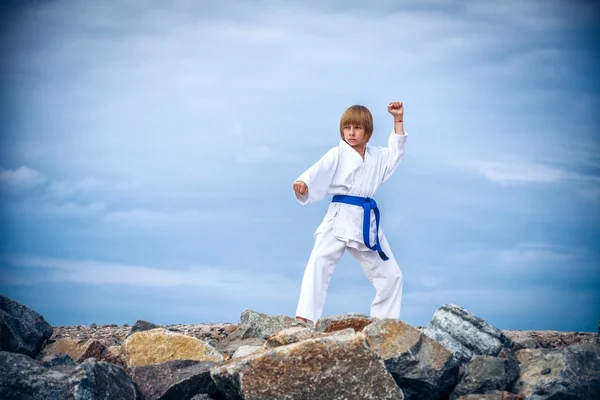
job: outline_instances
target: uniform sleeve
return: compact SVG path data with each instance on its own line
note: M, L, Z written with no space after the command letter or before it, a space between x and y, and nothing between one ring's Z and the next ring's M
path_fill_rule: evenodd
M339 155L339 148L335 147L328 152L318 161L306 171L297 179L306 183L308 187L308 192L304 195L299 195L298 193L294 192L298 201L303 205L314 203L323 199L327 196L330 187L336 170L338 165Z
M408 134L405 130L402 134L397 134L393 130L389 138L388 147L382 149L383 160L382 158L383 166L383 172L382 183L386 181L391 176L398 166L403 157Z

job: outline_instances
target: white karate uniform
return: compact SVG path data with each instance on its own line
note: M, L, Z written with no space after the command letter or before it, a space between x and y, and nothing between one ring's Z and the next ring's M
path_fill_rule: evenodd
M377 252L370 249L363 243L363 207L332 201L322 222L314 233L315 243L304 273L296 315L315 322L321 318L330 279L346 248L357 260L376 289L376 295L371 305L370 315L374 317L399 319L400 314L403 279L401 272L380 226L379 235L381 248L390 259L384 262ZM373 198L380 185L388 179L397 167L403 157L407 133L397 134L392 130L387 147L375 147L367 146L364 159L345 141L340 140L339 145L331 149L316 163L301 175L298 179L308 185L308 192L304 195L296 194L297 200L303 205L320 201L328 195L348 195ZM370 237L371 247L376 243L375 234L376 228L374 212L371 212ZM381 221L385 220L385 213L381 212Z

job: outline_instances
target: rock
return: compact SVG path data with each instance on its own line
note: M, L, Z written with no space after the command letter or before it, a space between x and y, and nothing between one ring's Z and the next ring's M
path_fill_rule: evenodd
M46 357L41 361L41 365L47 368L59 366L70 366L74 367L78 365L69 355L63 354L61 355L51 355Z
M264 345L265 348L272 348L297 342L326 335L326 333L322 332L317 332L309 328L299 326L297 327L288 328L276 333L269 337ZM344 330L345 334L349 334L348 330Z
M135 333L127 338L122 348L127 367L142 366L172 360L223 361L223 356L215 349L198 339L181 334L171 332L163 328L156 329L145 331Z
M515 351L526 348L534 349L539 348L563 348L571 345L585 343L595 343L597 335L590 332L567 332L544 330L546 331L532 331L510 330L501 331L513 342L512 350Z
M231 358L238 358L243 357L256 351L263 349L263 346L255 346L243 345L238 348L232 356Z
M45 340L50 338L53 330L50 324L39 314L20 303L10 299L6 296L0 295L0 350L24 354L30 357L35 358L38 354Z
M242 331L242 339L255 338L266 339L275 333L295 325L301 324L302 323L294 318L282 315L271 316L248 309L243 311L240 317L240 325L238 329Z
M504 391L499 393L482 395L483 394L474 394L462 396L457 400L525 400L524 396Z
M238 329L223 340L219 341L215 348L221 353L228 357L232 357L235 352L239 347L247 345L248 346L262 346L267 340L260 338L251 338L243 339L244 333L245 331L242 329Z
M133 367L128 369L129 374L146 400L173 400L188 399L197 394L202 394L213 395L216 391L216 387L210 376L210 368L215 364L211 362L202 362L190 360L175 360L173 361L167 361L156 364L138 367Z
M15 400L32 400L65 399L80 400L109 399L129 400L140 399L132 381L123 368L107 363L89 359L77 366L67 366L61 369L56 367L46 368L38 361L21 354L0 351L0 398Z
M116 365L123 366L123 362L118 355L114 354L98 340L92 339L85 341L75 340L71 338L62 338L44 348L41 354L43 360L55 355L68 355L78 363L80 363L89 358L94 358L98 361L104 361L112 363Z
M91 329L95 329L97 328L97 324L96 323L92 323L90 326Z
M198 394L196 395L189 400L210 400L212 399L209 395L205 394Z
M525 395L528 400L563 399L591 399L600 398L600 346L586 343L555 350L518 350L514 356L521 361L521 374L510 391ZM541 375L542 371L546 372L549 368L550 370L547 374Z
M489 356L474 356L465 367L465 372L460 381L451 394L450 400L455 400L462 396L470 394L491 394L497 391L504 391L508 389L517 378L520 372L518 362L510 353L506 353L506 358L502 358Z
M503 347L512 348L512 342L498 329L490 325L480 318L474 316L460 306L450 304L446 304L435 312L432 319L424 332L428 337L439 342L452 351L459 361L464 362L468 361L473 355L484 355L497 356L500 351Z
M126 400L141 399L133 382L122 367L113 364L92 359L87 359L78 365L68 380L67 396L64 397L79 400L112 399Z
M128 335L129 336L135 333L154 329L161 328L161 326L147 321L141 320L137 320L131 328L131 329Z
M448 349L431 339L425 336L415 328L398 320L388 319L382 319L374 322L364 328L363 332L370 347L385 361L385 365L403 392L406 399L421 399L425 400L441 398L448 395L457 378L459 363Z
M52 369L44 368L40 362L29 357L23 354L0 351L0 399L32 400L62 399L66 389L66 383L68 375Z
M368 346L362 333L346 335L329 335L263 351L238 359L233 359L211 369L211 375L217 386L219 393L228 399L264 400L319 399L358 399L362 400L375 399L403 399L403 395L381 360Z
M374 320L366 315L355 313L348 313L346 314L342 314L330 316L322 318L318 321L316 329L321 332L330 332L337 331L349 328L353 328L356 332L360 332Z

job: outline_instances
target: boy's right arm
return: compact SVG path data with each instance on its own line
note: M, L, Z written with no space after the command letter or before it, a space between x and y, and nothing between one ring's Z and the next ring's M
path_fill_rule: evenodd
M326 197L338 164L339 156L339 148L335 147L329 151L318 161L300 176L294 183L294 190L296 198L302 205L313 203L321 200ZM295 190L304 188L300 183L305 183L307 191Z

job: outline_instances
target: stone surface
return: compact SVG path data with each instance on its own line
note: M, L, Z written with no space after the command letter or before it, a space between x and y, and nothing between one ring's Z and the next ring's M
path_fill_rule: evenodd
M386 369L384 364L368 346L362 333L345 335L329 335L267 350L239 359L234 359L210 370L219 391L228 399L265 400L302 400L323 399L336 400L403 399L403 395Z
M36 400L61 399L65 392L68 375L64 373L43 367L41 363L23 354L0 351L0 399L23 400Z
M70 366L74 367L78 364L70 356L65 354L59 355L51 355L46 357L41 361L41 365L47 368L59 366Z
M263 346L255 346L243 345L238 348L232 356L231 358L238 358L243 357L256 351L263 349Z
M266 339L275 333L290 327L301 324L302 323L294 318L282 315L271 316L248 309L243 311L240 317L240 325L238 329L242 332L241 339L255 338Z
M24 354L30 357L35 358L38 354L45 340L51 337L52 333L52 327L41 315L22 304L0 294L0 350Z
M560 349L575 344L594 343L598 337L595 333L587 332L578 332L572 331L568 332L552 331L548 330L544 331L501 330L514 343L512 348L513 352L525 348L535 349L540 348L553 349L557 348Z
M424 332L428 337L439 342L452 351L457 358L462 362L467 362L473 355L485 355L496 356L503 347L512 347L512 343L510 339L503 334L500 330L492 326L480 318L474 316L460 306L450 304L446 304L435 312L432 319Z
M216 391L216 387L210 376L210 368L215 364L211 362L202 362L190 360L174 360L146 366L129 368L127 371L135 383L146 400L182 400L191 398L197 394L202 394L213 395Z
M52 399L85 400L105 399L109 400L130 400L139 399L138 393L132 381L123 368L112 364L89 359L77 366L68 365L49 368L45 368L41 362L30 358L22 354L5 352L0 351L0 398L10 400L47 400Z
M488 394L509 389L520 373L518 361L507 351L504 358L489 356L474 356L465 367L465 372L460 381L451 394L450 400L455 400L462 396L470 394Z
M237 329L227 337L220 341L218 343L215 347L219 352L228 357L231 358L238 348L244 346L262 346L267 340L260 338L249 338L245 339L243 338L245 330L241 329Z
M474 394L462 396L457 400L525 400L525 396L516 394L504 391L499 393L482 395L483 394Z
M128 367L148 365L166 361L175 360L222 361L223 357L218 351L201 340L177 333L171 332L163 328L159 328L151 330L139 332L135 333L128 337L123 345L123 356Z
M363 314L353 313L349 313L345 314L342 314L324 317L319 320L316 327L316 330L322 332L329 332L338 331L350 328L354 329L357 332L361 332L365 326L369 325L374 319Z
M420 399L425 400L434 399L448 395L457 378L459 364L450 351L438 343L425 336L415 328L398 320L388 319L382 319L374 322L364 328L364 335L371 348L383 359L388 370L404 393L406 399Z
M585 344L575 345L559 350L532 350L528 349L516 351L515 357L521 361L521 374L510 391L525 395L528 400L565 399L575 398L580 399L593 399L600 398L600 345L587 343ZM540 374L549 367L550 371L546 374Z
M46 346L40 354L40 359L45 360L56 355L67 355L74 359L76 362L80 363L89 358L94 358L98 361L104 361L123 366L123 362L119 356L120 350L120 346L116 349L119 353L115 354L108 348L98 340L94 339L90 339L85 341L70 339L72 338L63 338Z
M131 328L128 336L135 333L154 329L161 328L162 326L143 320L137 320Z
M130 400L141 399L133 382L122 367L113 364L92 359L87 359L77 366L68 379L66 399L81 400L94 400L99 399Z

